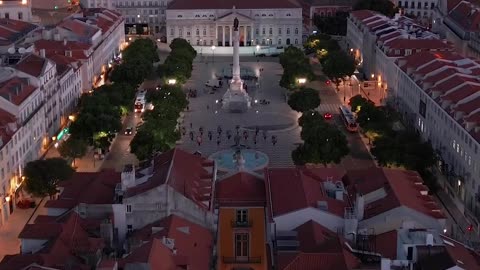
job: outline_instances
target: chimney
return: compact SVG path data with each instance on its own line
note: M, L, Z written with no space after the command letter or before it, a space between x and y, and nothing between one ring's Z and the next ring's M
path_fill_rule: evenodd
M426 245L429 246L433 246L434 243L433 234L430 233L426 235Z
M65 37L63 40L63 45L66 46L67 44L67 40Z
M177 249L175 248L173 248L172 253L173 255L177 255Z
M135 186L135 170L133 165L129 164L127 165L125 165L124 169L121 174L121 181L122 191L126 191L129 188Z
M365 201L364 196L359 193L357 193L356 197L355 210L357 218L359 221L363 219L364 215Z
M70 50L66 50L65 52L65 56L70 57L72 57L72 51Z
M40 56L43 58L47 57L45 55L45 49L40 49Z

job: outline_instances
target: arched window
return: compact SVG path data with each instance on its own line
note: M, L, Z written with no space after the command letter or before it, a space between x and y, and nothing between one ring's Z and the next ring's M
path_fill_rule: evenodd
M281 45L282 43L282 41L280 37L278 40L278 45Z
M295 43L297 46L298 42L298 39L295 39Z
M299 33L299 29L297 28L295 28L295 34L298 34Z
M200 40L197 39L197 46L201 45L200 44Z
M290 28L287 28L286 31L287 35L291 34L290 33Z
M262 39L262 45L265 45L265 39Z
M204 28L203 31L203 35L206 36L206 28Z
M290 38L287 38L286 41L286 45L290 45Z
M196 35L199 36L199 29L197 27L196 31Z

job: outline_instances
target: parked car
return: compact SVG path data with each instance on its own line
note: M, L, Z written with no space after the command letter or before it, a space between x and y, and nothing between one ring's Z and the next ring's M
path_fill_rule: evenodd
M327 112L327 113L324 114L324 118L325 120L329 120L332 119L333 115L332 117L332 114Z
M127 127L125 130L124 134L127 135L132 135L133 128L131 127Z

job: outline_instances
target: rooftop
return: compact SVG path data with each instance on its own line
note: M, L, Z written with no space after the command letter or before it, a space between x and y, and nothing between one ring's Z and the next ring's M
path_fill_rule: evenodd
M15 68L34 77L39 77L44 71L48 63L48 60L34 54L31 53L26 55L16 64Z
M10 79L0 83L0 97L1 97L17 106L21 105L23 101L25 101L37 88L29 84L29 80L26 78L14 77Z
M444 215L441 211L435 200L428 195L428 189L423 183L423 181L417 172L399 169L377 168L370 168L366 169L349 171L344 179L344 182L350 194L359 194L366 195L373 192L377 192L376 199L370 202L366 202L364 218L367 219L401 206L407 207L420 213L427 215L436 219L445 219Z
M152 249L158 249L164 258L162 261L168 261L177 266L181 266L185 267L185 263L190 267L201 270L208 270L210 265L211 250L213 246L213 237L210 231L206 228L175 215L172 215L159 221L146 226L132 234L131 239L132 243L148 243L141 245L136 249L121 262L120 265L139 262L149 262L152 269L172 269L170 268L152 268L155 263L155 259L150 256ZM169 247L167 249L159 248L158 244ZM176 256L171 250L176 249Z
M463 30L469 32L476 32L480 31L480 12L477 6L471 2L465 1L461 1L452 8L449 12L447 17Z
M66 18L68 19L64 20L56 26L67 30L82 38L92 38L96 33L100 31L100 29L99 28L92 25L90 25L80 20L71 18Z
M205 209L211 209L210 201L211 203L213 176L210 169L213 165L212 161L184 151L177 148L175 148L156 156L153 160L153 172L149 175L147 181L127 189L126 193L126 197L132 197L162 185L166 183L178 192L182 194L194 202L199 206Z
M211 9L215 10L220 9L232 9L233 5L238 9L276 9L301 8L295 1L285 0L265 0L261 1L253 0L200 0L202 1L194 0L174 0L168 5L168 9L195 9L206 10Z
M477 252L461 243L442 235L441 238L442 238L447 251L450 256L457 265L458 266L464 269L480 269L480 254Z
M218 181L217 180L215 191L216 195L215 197L221 206L246 206L257 205L264 206L266 201L265 194L265 183L263 179L258 176L245 172L239 172Z
M324 187L327 182L335 186L335 183L341 182L340 180L344 173L341 169L333 168L310 168L300 167L298 168L271 168L266 171L266 177L270 195L272 214L274 217L310 207L320 209L318 206L319 202L324 202L327 206L325 211L335 215L343 217L345 207L349 206L349 202L346 201L347 196L342 196L342 200L334 198L336 196ZM285 199L286 194L288 194L288 200Z
M39 27L27 22L9 19L4 18L0 18L0 46L7 45L14 43L22 39L29 33Z
M105 170L98 172L75 172L71 179L61 182L59 185L63 190L57 200L50 200L45 203L45 208L58 208L69 209L74 207L80 203L91 204L110 204L114 203L115 188L118 182L120 184L120 174L112 170Z
M90 52L91 44L75 41L65 41L45 40L41 39L43 40L38 40L34 42L36 52L44 48L46 56L50 58L51 56L56 55L60 55L67 56L74 59L79 60L88 59Z
M4 110L0 108L0 149L9 142L16 130L17 126L17 125L15 116Z

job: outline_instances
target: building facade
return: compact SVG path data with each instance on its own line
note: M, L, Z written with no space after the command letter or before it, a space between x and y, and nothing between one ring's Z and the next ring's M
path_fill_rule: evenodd
M251 269L260 270L266 270L268 266L266 243L266 215L265 208L266 204L265 193L265 182L260 176L245 172L240 172L220 180L216 186L216 204L218 207L218 213L217 244L216 249L218 256L217 265L216 269L223 270L228 270L238 265Z
M120 0L80 0L82 6L86 8L105 8L115 10L120 13L125 20L125 31L129 34L151 34L158 38L164 39L166 34L166 12L167 6L171 0L150 0L148 1L144 0L140 1Z
M218 5L213 0L205 3L191 3L186 1L178 0L171 3L167 10L167 43L176 38L184 38L199 51L199 47L207 47L202 53L214 53L215 47L219 47L218 52L232 53L233 20L236 16L239 21L240 47L248 47L251 53L255 52L257 45L273 47L295 45L299 47L302 43L302 8L288 1L277 1L268 5L259 1L238 2L233 10L229 3ZM241 52L246 49L241 48Z
M391 2L393 2L395 6L399 8L402 14L407 15L416 19L416 20L424 25L428 26L432 24L435 13L435 7L437 6L438 0L415 0L411 1L405 0L401 1L399 0L395 0Z
M31 13L32 1L30 0L2 0L0 3L0 18L3 18L23 21L30 22L32 21L32 11Z

